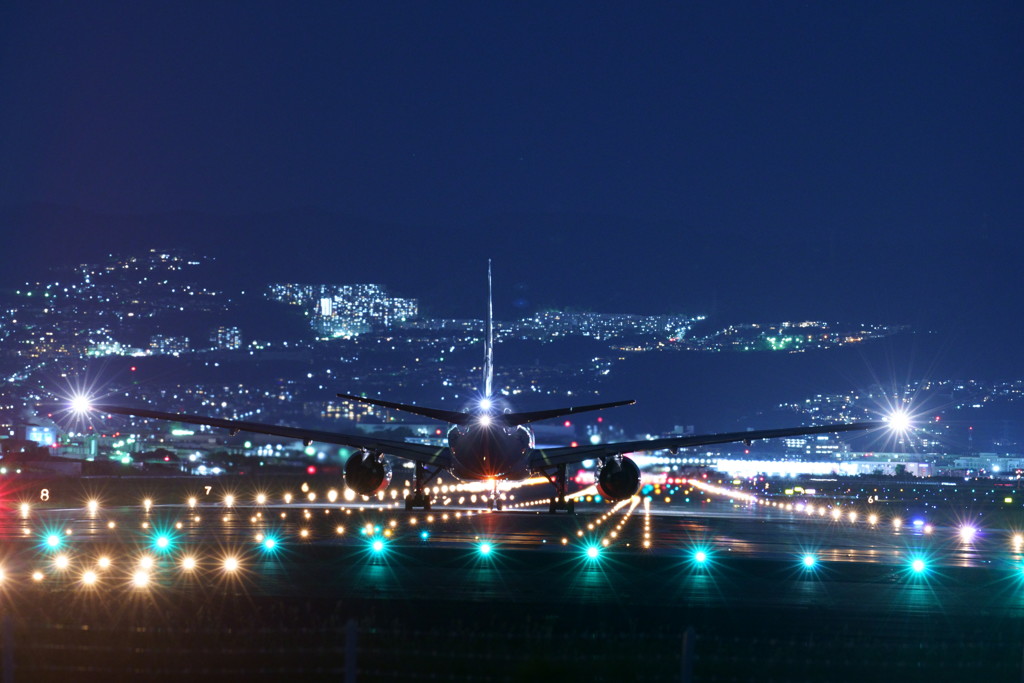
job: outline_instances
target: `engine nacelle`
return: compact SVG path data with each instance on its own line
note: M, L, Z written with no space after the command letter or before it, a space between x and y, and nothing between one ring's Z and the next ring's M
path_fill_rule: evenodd
M383 490L390 484L392 477L392 468L384 459L383 454L359 450L351 455L346 461L344 470L345 482L349 488L362 495L373 495Z
M640 490L641 482L640 470L636 464L628 458L623 456L608 457L602 464L597 474L597 490L605 498L611 500L622 500L630 498Z

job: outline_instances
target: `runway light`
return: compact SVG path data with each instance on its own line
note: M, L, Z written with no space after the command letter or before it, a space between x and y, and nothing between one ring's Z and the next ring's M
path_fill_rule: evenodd
M81 579L82 583L87 586L94 585L97 579L97 576L95 572L90 570L83 573Z
M87 508L90 514L95 514L98 510L99 505L98 501L94 500L90 500L87 504Z
M196 506L198 502L196 498L197 497L190 497L188 500L188 506L191 508L197 507Z
M228 494L224 498L224 502L223 500L225 506L230 507L234 506L235 500L233 495Z
M22 517L27 517L29 513L30 509L30 505L27 503L22 503L20 506L20 510Z
M109 568L111 565L111 559L107 556L102 556L98 559L97 563L100 568L105 569Z
M141 570L134 572L132 579L132 585L137 588L145 588L150 583L150 576L148 572Z
M894 518L893 521L893 525L894 529L899 530L902 526L902 520L899 518Z
M969 525L962 525L959 530L959 534L960 538L963 543L971 543L975 538L978 532L976 527Z
M182 559L181 564L182 569L186 571L193 571L196 567L196 561L194 557L190 556L187 556Z
M154 563L154 558L150 555L142 555L139 560L139 566L143 569L147 570L153 567Z
M44 579L44 575L41 571L37 570L32 573L31 577L33 581L39 582Z
M143 506L144 508L147 513L149 512L153 504L152 500L148 498L143 501Z
M236 572L239 568L239 563L238 559L232 556L226 557L223 562L223 567L226 572Z
M70 565L70 560L68 556L64 554L59 554L54 559L54 566L58 569L63 570L67 569Z
M256 501L258 505L263 505L266 501L266 495L261 493L256 496Z

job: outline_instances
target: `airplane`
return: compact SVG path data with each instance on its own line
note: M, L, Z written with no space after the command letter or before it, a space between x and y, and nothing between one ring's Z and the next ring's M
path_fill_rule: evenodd
M338 393L340 398L448 422L447 446L432 446L372 437L103 404L94 405L82 398L72 404L77 412L95 411L224 428L233 435L243 431L294 438L308 444L315 442L335 444L357 449L344 462L344 483L359 495L371 496L386 489L392 480L392 467L386 456L412 461L415 469L414 486L405 499L405 510L432 508L427 485L443 471L464 482L491 482L497 491L498 481L520 481L532 476L544 476L555 488L548 511L574 513L574 500L568 493L567 467L588 460L597 460L596 482L598 494L611 501L629 499L641 489L640 467L626 454L648 451L668 450L736 442L748 444L756 440L794 436L869 430L894 425L883 421L872 421L639 440L539 449L529 424L536 421L633 404L633 400L515 413L505 398L494 394L494 333L491 266L488 262L488 302L484 345L483 386L479 399L462 411L438 409ZM499 495L490 499L492 510L503 507Z

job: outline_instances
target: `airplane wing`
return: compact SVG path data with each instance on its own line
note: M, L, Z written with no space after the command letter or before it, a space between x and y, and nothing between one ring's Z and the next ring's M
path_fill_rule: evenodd
M207 417L109 405L93 405L92 409L103 412L218 427L236 432L241 431L281 436L309 442L329 443L383 453L432 466L447 468L451 465L450 450L445 447L437 447L390 440L367 436L352 435L243 421Z
M707 435L672 437L658 439L617 442L576 447L564 447L545 449L534 449L530 456L529 463L531 471L542 471L546 468L627 453L685 448L706 445L737 442L750 442L758 440L794 436L866 430L888 426L887 422L859 422L853 423L823 425L815 427L801 427L766 430L736 432Z

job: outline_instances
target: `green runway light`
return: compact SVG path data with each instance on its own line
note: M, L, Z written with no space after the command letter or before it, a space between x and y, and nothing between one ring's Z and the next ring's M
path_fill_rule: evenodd
M811 569L815 567L817 563L816 557L812 554L808 553L802 557L802 565L807 569Z
M492 547L490 543L485 542L478 545L478 552L483 556L489 556L492 550Z
M385 546L383 541L381 539L377 539L373 541L371 547L375 553L379 553L383 552Z
M596 545L589 545L586 550L586 557L591 560L597 560L600 555L600 547Z

